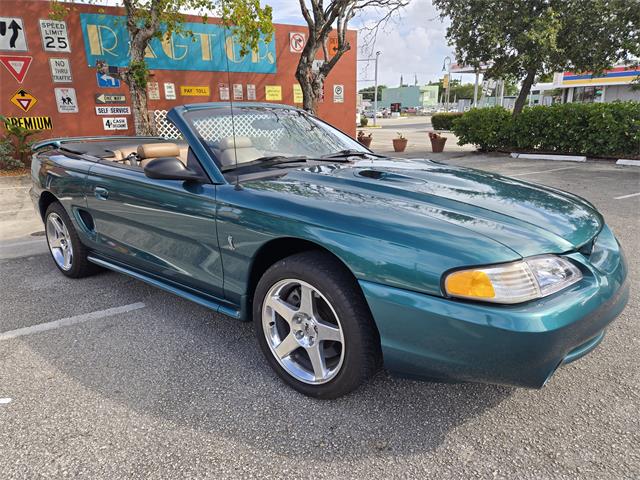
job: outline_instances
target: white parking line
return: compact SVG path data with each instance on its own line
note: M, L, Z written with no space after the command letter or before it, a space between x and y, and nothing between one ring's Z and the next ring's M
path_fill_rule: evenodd
M145 304L141 302L131 304L112 308L74 316L46 323L31 326L0 333L0 341L7 340L19 337L56 329L103 318L144 308Z
M565 167L553 169L542 171L527 172L518 174L506 174L509 176L513 177L529 175L552 172L557 171L565 170L579 168L574 166L572 167Z
M27 186L18 186L14 187L0 187L0 190L5 190L22 189L28 189L31 187Z
M613 198L617 200L629 198L637 196L640 196L640 192L636 193L621 196L617 197L615 197Z

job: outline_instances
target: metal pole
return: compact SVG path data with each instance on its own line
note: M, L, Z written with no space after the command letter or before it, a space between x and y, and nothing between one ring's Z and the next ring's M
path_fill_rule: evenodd
M374 103L373 122L373 126L376 127L376 121L378 106L378 59L381 51L376 52L375 63L374 86Z
M479 77L479 73L475 71L475 80L474 89L473 108L477 108L478 97Z
M448 79L446 97L446 111L449 112L450 106L449 101L450 103L450 90L451 86L450 65L450 61L448 67L447 71L447 75Z

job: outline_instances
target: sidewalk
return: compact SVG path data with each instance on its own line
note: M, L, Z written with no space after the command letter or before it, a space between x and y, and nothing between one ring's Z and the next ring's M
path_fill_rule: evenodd
M428 135L428 131L433 131L429 116L422 117L405 117L390 119L377 119L378 128L364 127L357 127L357 131L363 130L366 135L373 134L371 149L377 153L393 156L402 156L409 155L415 157L432 157L431 145ZM458 153L475 151L475 147L471 145L457 146L457 138L452 132L440 133L447 138L444 153L458 152ZM392 141L400 133L409 140L404 155L394 152ZM369 125L374 122L370 118Z
M44 225L34 209L28 192L31 185L30 175L15 177L0 177L0 259L13 258L20 256L43 253L47 251L44 233Z

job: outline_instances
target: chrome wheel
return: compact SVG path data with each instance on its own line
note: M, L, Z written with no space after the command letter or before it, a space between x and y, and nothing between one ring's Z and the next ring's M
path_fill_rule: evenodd
M46 234L49 247L55 261L60 268L66 271L72 269L73 255L73 250L68 229L61 217L56 212L52 212L47 216L46 227Z
M269 289L262 305L262 324L265 337L272 353L283 368L297 380L310 384L322 384L328 382L338 374L343 363L345 342L340 321L332 305L315 287L303 281L295 279L286 279L278 282Z

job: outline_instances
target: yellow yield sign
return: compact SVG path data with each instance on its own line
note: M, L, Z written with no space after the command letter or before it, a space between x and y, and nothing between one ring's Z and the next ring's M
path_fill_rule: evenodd
M24 112L29 112L35 105L38 101L37 98L23 89L20 89L14 93L10 100L10 101Z

